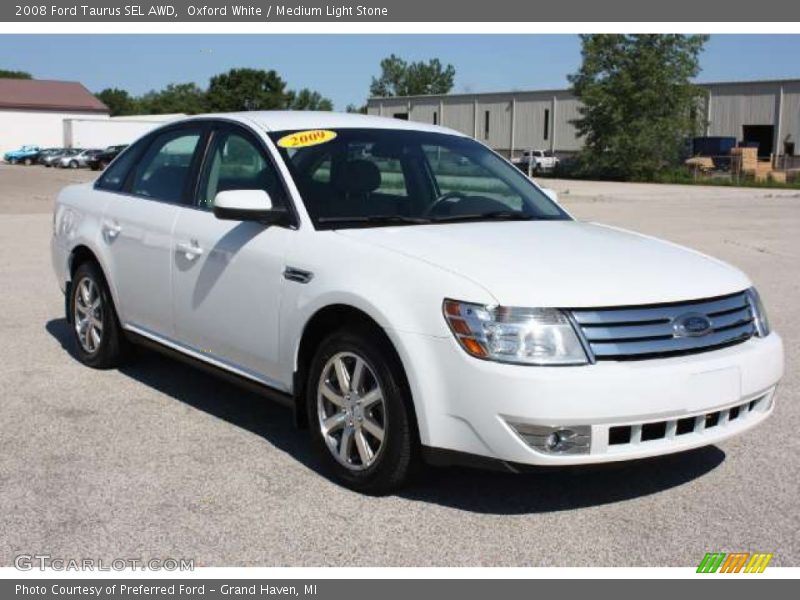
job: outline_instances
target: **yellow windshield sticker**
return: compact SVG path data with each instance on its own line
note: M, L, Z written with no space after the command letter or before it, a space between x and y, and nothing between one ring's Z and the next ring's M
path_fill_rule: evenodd
M297 148L313 146L331 141L337 136L336 132L328 130L307 130L290 134L283 137L277 141L277 146L285 148Z

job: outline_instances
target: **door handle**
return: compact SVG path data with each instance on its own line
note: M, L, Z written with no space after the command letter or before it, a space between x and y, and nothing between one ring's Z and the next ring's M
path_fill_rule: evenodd
M176 245L176 250L184 255L187 260L192 261L203 254L203 249L198 244L196 240L193 240L189 242L178 242Z
M116 223L112 222L105 222L103 225L103 231L106 237L110 240L114 240L118 236L121 231L121 226Z

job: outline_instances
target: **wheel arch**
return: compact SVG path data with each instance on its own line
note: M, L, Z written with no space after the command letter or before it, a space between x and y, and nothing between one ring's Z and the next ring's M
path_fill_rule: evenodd
M334 303L318 308L306 322L295 350L295 365L293 379L296 424L303 429L308 426L304 403L308 373L315 351L326 336L340 329L351 328L364 332L376 339L389 354L391 359L399 370L403 389L412 404L412 421L416 436L419 440L419 413L408 377L408 368L404 362L395 342L385 328L371 315L362 309L346 303Z
M100 270L110 291L112 300L119 315L119 305L115 286L109 277L109 272L101 257L101 255L84 242L80 242L71 248L67 256L67 261L65 275L66 276L65 287L67 291L65 301L69 303L69 291L73 282L74 273L81 264L88 261L94 262ZM68 313L67 318L70 318Z

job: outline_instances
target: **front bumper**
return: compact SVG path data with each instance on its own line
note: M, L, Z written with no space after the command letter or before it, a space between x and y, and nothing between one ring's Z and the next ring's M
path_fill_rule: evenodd
M766 419L773 409L776 386L783 373L783 349L780 337L774 333L723 349L686 356L626 362L605 361L579 367L542 367L520 366L478 360L467 355L453 339L394 332L410 380L423 445L517 463L548 466L599 463L656 456L712 444L749 429ZM586 453L550 453L532 446L530 437L519 434L539 426L558 428L588 427L592 436Z

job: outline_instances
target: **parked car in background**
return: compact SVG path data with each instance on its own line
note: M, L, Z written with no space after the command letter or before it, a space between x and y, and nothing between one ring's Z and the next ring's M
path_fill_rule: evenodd
M55 157L60 155L64 152L65 148L47 148L41 150L37 158L37 164L46 165L48 160L51 160Z
M548 171L554 169L559 164L559 160L551 151L545 150L526 150L518 157L511 161L523 171L528 171L530 164L530 171L535 172Z
M127 147L127 143L122 145L118 145L110 146L104 150L96 154L87 160L87 166L93 170L102 170L123 150Z
M46 167L54 167L59 166L59 162L62 158L74 156L83 151L79 148L71 148L73 149L63 148L58 151L43 157L40 157L40 163Z
M155 129L125 150L96 181L65 187L56 200L51 247L53 266L62 291L75 355L87 367L108 368L122 364L128 343L143 344L183 358L293 407L297 424L310 427L315 448L339 482L366 493L386 493L402 485L420 462L492 465L518 472L521 465L560 466L639 459L714 444L758 426L774 411L776 387L783 373L783 347L749 278L739 270L693 250L615 227L576 221L548 192L488 148L459 132L418 122L333 112L279 111L192 117Z
M63 168L72 168L87 167L89 160L102 151L99 149L84 149L86 150L81 150L76 153L62 156L54 165Z
M18 149L5 153L4 158L5 161L11 164L20 164L31 165L35 163L40 153L40 149L38 146L30 145L25 145Z

